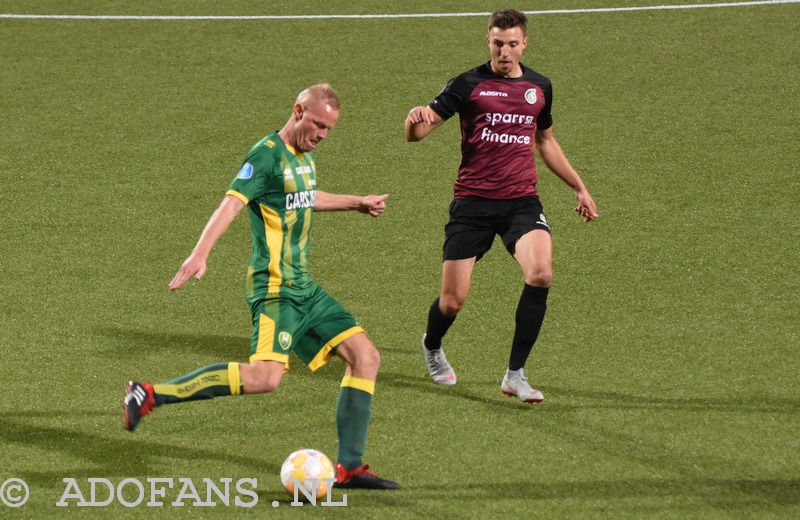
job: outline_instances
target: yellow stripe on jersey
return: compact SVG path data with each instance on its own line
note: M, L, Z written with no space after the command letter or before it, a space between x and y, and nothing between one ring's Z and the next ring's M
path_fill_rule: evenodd
M265 314L261 313L259 319L258 341L255 354L273 353L273 348L276 325L275 321Z
M301 253L298 259L300 266L307 266L307 250L306 246L310 235L310 229L313 217L313 211L309 209L306 211L306 215L303 222L303 227L300 239L298 243L298 248Z
M282 283L281 264L281 250L283 243L283 231L281 219L279 214L264 204L260 204L260 206L265 225L266 242L269 254L269 263L268 270L270 275L268 282L269 292L276 292Z
M375 389L375 381L372 381L354 376L345 376L342 381L340 387L348 387L363 391L370 394L370 395L374 395Z
M283 243L284 256L283 261L286 266L294 266L292 245L293 235L293 228L298 219L298 214L297 210L287 210L284 215L284 220L286 227L286 233L284 237L284 245ZM291 278L294 278L294 272L288 273ZM292 280L291 280L286 283L291 284Z
M245 285L245 293L247 298L253 298L255 290L254 277L255 268L250 264L247 269Z
M285 148L299 159L302 159L304 155L301 151L300 153L287 143L285 143Z
M272 352L268 352L264 353L258 353L254 354L249 357L249 361L251 364L257 361L274 361L279 362L285 365L284 372L289 371L289 355Z
M249 204L249 199L243 194L235 190L227 190L226 194L234 197L242 201L245 205Z
M276 324L274 320L262 313L259 319L259 333L256 352L249 357L249 362L260 361L276 361L285 364L284 372L289 371L289 355L273 351Z

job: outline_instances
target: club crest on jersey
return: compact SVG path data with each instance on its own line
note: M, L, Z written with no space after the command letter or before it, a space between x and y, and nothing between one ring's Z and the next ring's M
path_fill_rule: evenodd
M288 350L292 343L292 335L287 332L281 331L278 336L278 340L280 347L284 350Z
M253 166L249 163L245 163L241 168L236 176L238 180L239 179L245 180L251 178L253 173Z
M528 89L525 93L525 99L528 103L532 105L536 103L537 99L537 94L536 89L532 88Z

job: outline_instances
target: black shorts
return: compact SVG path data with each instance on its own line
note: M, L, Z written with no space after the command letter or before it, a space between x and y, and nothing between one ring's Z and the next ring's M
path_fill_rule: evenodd
M516 241L530 230L541 229L550 232L542 206L537 197L529 197L500 200L470 197L453 199L449 209L450 219L445 228L445 240L443 250L444 260L456 260L477 257L478 261L491 247L495 236L499 234L509 254L514 255Z

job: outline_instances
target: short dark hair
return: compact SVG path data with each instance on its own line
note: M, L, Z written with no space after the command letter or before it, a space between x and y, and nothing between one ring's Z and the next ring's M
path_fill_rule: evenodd
M519 11L510 9L493 12L489 20L489 31L495 27L502 30L509 29L516 27L520 27L524 35L527 33L527 18L525 14Z

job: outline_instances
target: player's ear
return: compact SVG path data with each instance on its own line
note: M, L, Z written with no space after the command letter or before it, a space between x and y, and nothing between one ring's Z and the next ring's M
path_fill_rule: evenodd
M297 120L301 120L305 109L300 103L296 103L293 108L293 114Z

